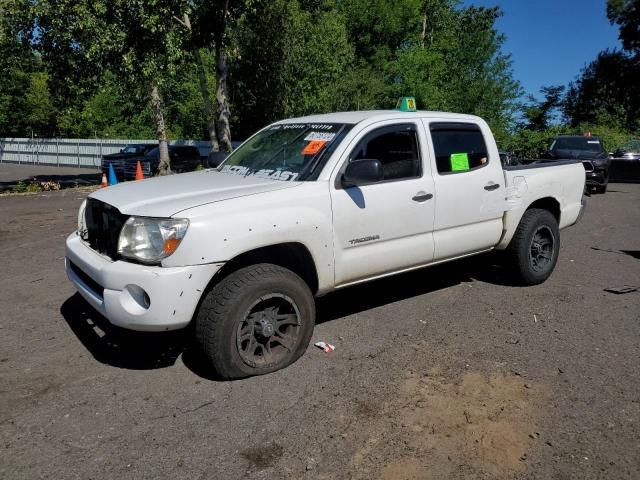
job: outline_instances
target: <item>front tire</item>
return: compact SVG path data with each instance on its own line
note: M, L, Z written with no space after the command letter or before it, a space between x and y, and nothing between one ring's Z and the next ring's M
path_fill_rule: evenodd
M311 339L315 322L315 302L309 287L299 276L289 270L270 264L258 264L243 268L231 274L211 289L203 300L195 320L196 343L210 365L221 378L234 379L269 373L283 368L293 363L304 353Z
M507 250L509 254L508 259L516 281L524 285L536 285L544 282L552 273L557 262L560 244L560 235L557 220L549 211L541 209L530 209L525 212Z

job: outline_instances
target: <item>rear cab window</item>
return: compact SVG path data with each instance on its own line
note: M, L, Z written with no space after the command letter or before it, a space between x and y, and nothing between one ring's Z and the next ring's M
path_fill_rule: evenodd
M429 129L432 140L438 174L455 174L469 172L487 166L490 160L486 143L480 127L476 124L464 122L437 122L429 124Z

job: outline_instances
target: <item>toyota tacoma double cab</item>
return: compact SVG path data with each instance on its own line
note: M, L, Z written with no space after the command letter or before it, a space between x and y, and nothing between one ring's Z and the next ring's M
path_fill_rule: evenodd
M333 113L279 121L257 132L214 169L113 186L91 193L79 210L77 230L66 239L66 273L81 295L114 325L134 330L157 331L180 329L192 324L195 344L218 377L239 378L271 372L291 364L303 354L311 339L316 315L314 298L355 284L493 250L503 250L505 261L521 284L534 285L546 281L559 259L560 230L577 222L583 208L584 170L580 161L502 167L495 140L487 124L479 117L459 114L394 110Z

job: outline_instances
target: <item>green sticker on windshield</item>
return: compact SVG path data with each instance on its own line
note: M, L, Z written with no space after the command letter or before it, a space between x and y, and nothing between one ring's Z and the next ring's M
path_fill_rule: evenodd
M451 165L451 171L462 171L469 170L469 159L467 153L455 153L450 155Z

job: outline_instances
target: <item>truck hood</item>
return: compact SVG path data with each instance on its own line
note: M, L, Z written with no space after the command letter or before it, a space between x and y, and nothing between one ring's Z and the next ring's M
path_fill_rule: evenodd
M194 172L153 178L110 186L92 193L91 197L116 207L122 214L152 217L171 217L182 211L202 205L244 196L258 194L298 186L298 182L281 181L224 173L213 170Z

